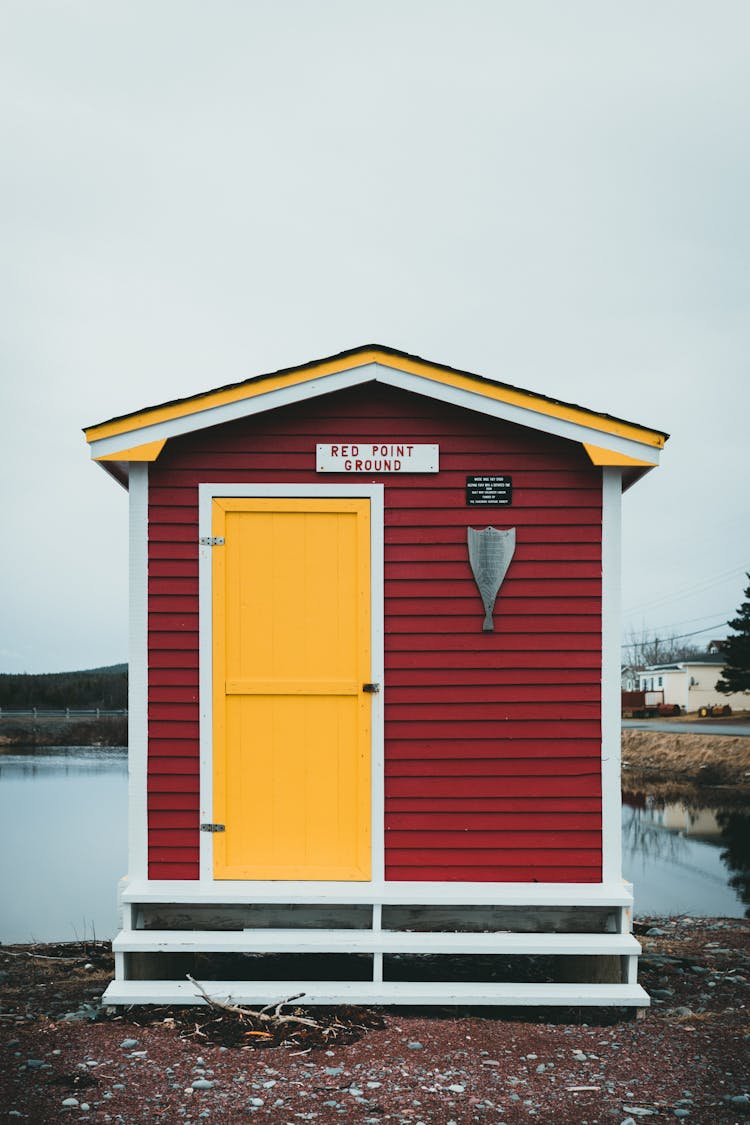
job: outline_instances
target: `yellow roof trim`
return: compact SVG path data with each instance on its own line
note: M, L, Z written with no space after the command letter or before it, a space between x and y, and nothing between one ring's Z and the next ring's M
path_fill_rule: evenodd
M585 443L583 443L587 454L594 465L601 466L654 467L658 462L638 459L615 451Z
M99 456L93 459L100 462L105 461L151 462L157 459L166 443L166 438Z
M665 434L632 423L606 417L581 407L556 402L527 391L495 383L488 379L443 368L417 358L372 348L317 362L293 370L255 378L242 383L165 405L148 408L130 415L86 428L84 432L89 443L240 401L298 385L371 363L375 363L501 402L657 448L664 447Z

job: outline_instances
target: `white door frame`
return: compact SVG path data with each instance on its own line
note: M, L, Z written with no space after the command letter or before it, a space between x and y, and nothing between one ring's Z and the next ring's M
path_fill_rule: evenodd
M370 500L371 586L371 679L381 685L381 691L372 695L371 729L372 737L371 762L371 882L381 884L384 878L384 603L383 565L384 485L368 483L340 485L318 484L210 484L199 484L199 539L210 538L212 534L212 505L214 498L257 498L366 499ZM199 670L200 718L200 823L210 823L213 818L213 683L212 552L215 548L199 542ZM217 886L227 881L213 879L213 833L200 832L200 882ZM332 892L343 887L342 883L331 880L330 884L316 881L318 887L329 886ZM299 890L299 883L291 880L288 891ZM285 885L282 880L275 883L279 890Z

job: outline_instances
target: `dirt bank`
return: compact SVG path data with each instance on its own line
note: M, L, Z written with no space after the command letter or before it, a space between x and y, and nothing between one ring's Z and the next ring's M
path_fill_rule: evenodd
M645 780L669 780L694 783L707 786L720 786L725 785L750 787L750 738L700 733L665 733L629 729L622 731L623 784L627 785L635 777Z
M126 746L128 739L128 716L124 714L95 717L48 717L44 716L0 717L0 750L17 746L53 747L58 746Z
M230 1125L251 1120L294 1124L299 1121L443 1125L493 1125L537 1121L566 1125L685 1119L696 1125L727 1125L749 1119L750 1030L745 1007L750 989L750 926L740 920L682 920L641 922L637 927L644 948L640 979L652 995L654 1005L640 1021L615 1012L570 1011L540 1014L495 1010L382 1011L369 1021L356 1042L311 1047L293 1040L271 1047L262 1036L235 1036L207 1009L101 1010L97 1000L111 973L111 959L105 947L0 948L4 998L0 1018L0 1117L41 1125L62 1120L133 1125L215 1122Z

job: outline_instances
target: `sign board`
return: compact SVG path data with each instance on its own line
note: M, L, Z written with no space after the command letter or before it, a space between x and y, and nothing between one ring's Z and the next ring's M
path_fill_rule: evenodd
M383 441L367 443L343 441L333 444L317 444L316 449L316 471L336 473L437 473L439 469L439 446L435 444L418 444Z
M512 477L501 475L475 475L466 477L466 506L507 506L512 505Z

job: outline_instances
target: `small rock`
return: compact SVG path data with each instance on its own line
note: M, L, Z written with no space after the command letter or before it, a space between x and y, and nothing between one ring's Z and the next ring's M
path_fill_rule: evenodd
M249 1105L256 1107L262 1107L265 1103L263 1098L253 1097L249 1099Z
M120 1047L124 1049L131 1049L137 1046L139 1041L140 1040L135 1039L127 1038L120 1043Z
M214 1088L214 1082L207 1079L197 1079L192 1082L192 1089L197 1090L208 1090Z
M447 1087L448 1090L455 1093L464 1093L465 1089L465 1085L459 1084L452 1084Z
M684 1108L674 1108L673 1111L674 1116L679 1119L683 1119L690 1116L690 1111Z
M68 1097L61 1102L62 1106L72 1108L79 1107L80 1104L77 1098L72 1097Z
M423 1044L419 1041L409 1041L407 1045L408 1049L413 1050L418 1050L423 1049Z
M666 934L666 931L656 926L654 926L646 931L646 936L662 936Z

